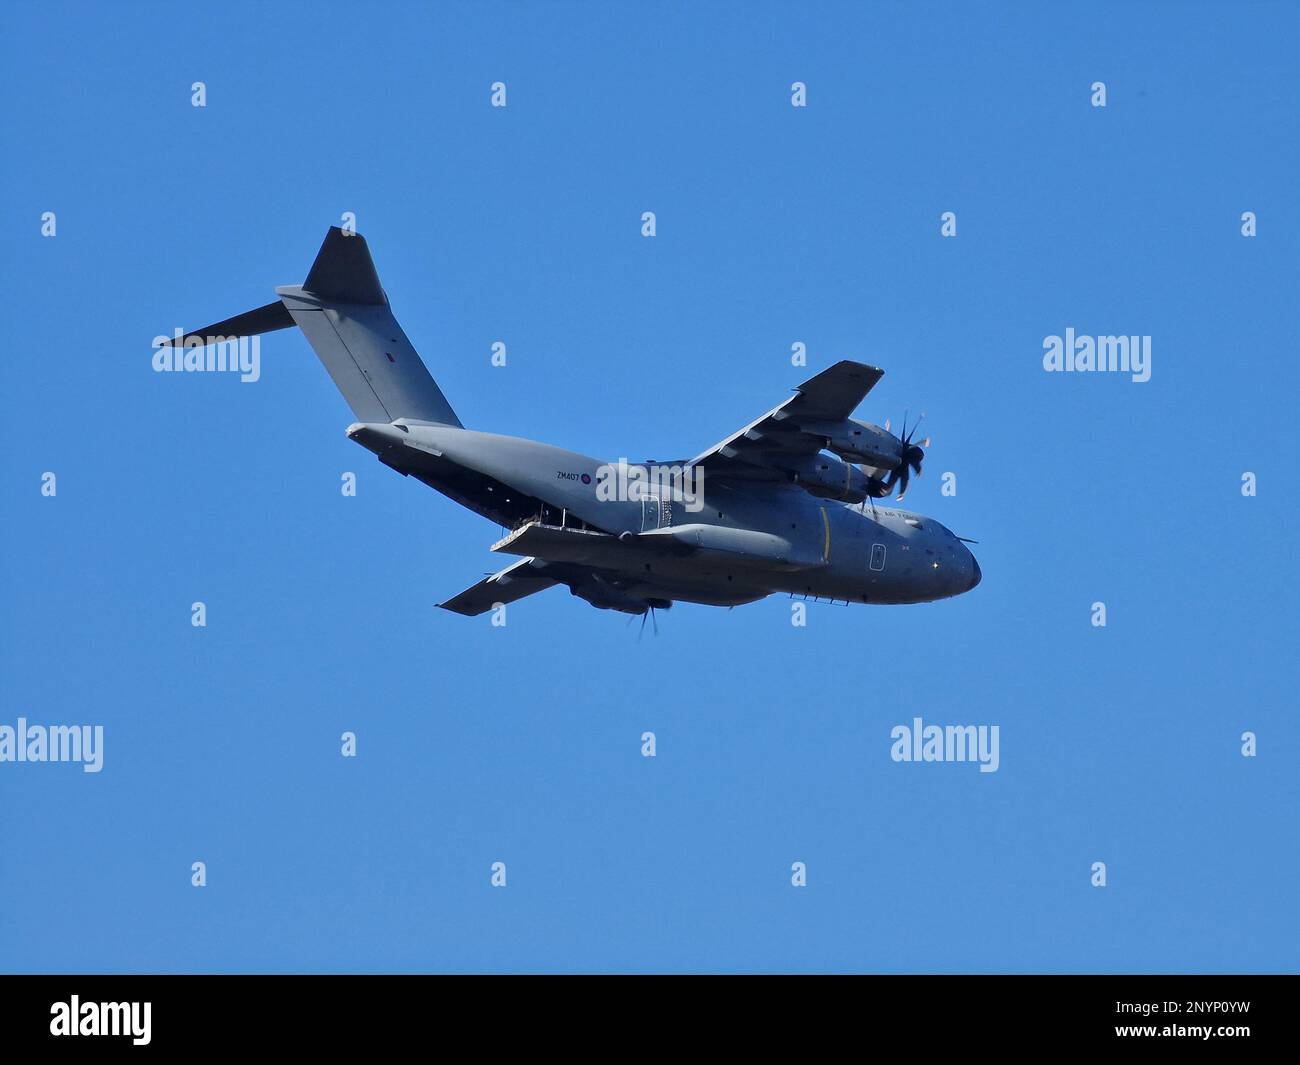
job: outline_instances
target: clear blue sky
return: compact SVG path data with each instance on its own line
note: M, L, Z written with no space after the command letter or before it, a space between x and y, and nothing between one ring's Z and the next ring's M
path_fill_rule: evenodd
M1292 970L1297 969L1296 414L1298 9L1293 4L883 5L26 5L2 14L4 274L0 721L105 725L105 769L0 764L0 969L47 971L766 970L1009 971ZM261 381L151 372L151 338L268 303L275 285L301 283L325 231L354 211L400 321L467 425L632 460L693 455L779 402L802 379L841 357L881 364L887 374L858 415L874 422L924 410L935 441L907 502L978 542L984 584L957 600L911 608L813 607L801 630L781 597L730 612L679 604L655 638L556 589L511 608L506 629L432 609L492 568L498 528L386 468L343 436L352 416L297 330L264 337ZM889 729L914 717L1001 727L1000 771L891 762ZM1042 338L1065 331L1151 335L1152 380L1043 373ZM358 733L359 757L339 757L342 731ZM658 758L640 757L642 731L657 732ZM508 108L488 106L495 80L508 84ZM341 472L358 473L357 498L340 496ZM193 861L207 862L209 886L189 886ZM808 887L790 886L791 862L807 862ZM495 860L507 862L508 888L488 885ZM807 82L808 107L789 106L793 81ZM1257 213L1259 236L1240 236L1241 212ZM940 238L939 214L952 210L959 235ZM1107 862L1108 887L1090 886L1092 862ZM1240 756L1244 730L1258 733L1258 757ZM793 342L807 344L808 369L789 365ZM958 474L958 495L940 496L941 472ZM40 236L42 212L57 212L57 237ZM193 81L207 83L207 108L190 106ZM194 600L207 603L208 627L190 626ZM639 236L645 210L657 212L658 236ZM1106 109L1088 103L1095 80L1107 83ZM42 472L57 473L57 497L40 496Z

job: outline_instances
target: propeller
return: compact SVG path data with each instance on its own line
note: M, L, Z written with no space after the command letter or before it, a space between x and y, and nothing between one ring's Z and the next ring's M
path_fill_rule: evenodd
M653 627L653 634L657 638L659 633L655 606L647 604L647 608L639 615L641 619L641 623L639 627L637 643L644 637L647 617L649 617ZM627 624L630 628L631 623L637 615L630 615Z
M647 616L649 617L652 623L654 636L657 638L659 634L656 615L654 606L648 605L646 610L641 615L641 623L638 638L638 643L644 635Z
M926 438L918 444L912 443L912 438L921 421L925 418L924 412L909 431L907 427L907 416L905 412L899 439L901 443L901 458L898 466L890 473L885 485L885 494L888 495L895 485L899 484L898 501L902 501L909 486L910 478L913 473L919 476L924 455L924 448L930 446L930 438ZM888 432L889 421L885 427Z
M864 465L858 465L857 468L869 482L867 491L865 494L864 506L869 503L872 513L874 519L875 516L875 504L870 485L873 475L869 468Z

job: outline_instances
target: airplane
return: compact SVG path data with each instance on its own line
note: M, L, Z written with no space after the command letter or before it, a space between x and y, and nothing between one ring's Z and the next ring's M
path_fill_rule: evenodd
M897 490L901 502L912 474L919 474L927 440L915 443L905 424L899 434L849 418L883 375L881 368L841 360L798 386L790 398L692 459L673 463L615 464L536 441L465 428L392 314L364 237L332 226L302 286L277 286L275 302L167 341L170 346L195 348L298 326L356 416L345 434L398 473L415 478L508 531L490 550L519 559L437 606L473 617L558 585L595 607L641 616L679 602L732 607L784 592L796 598L870 604L922 603L953 597L977 587L983 575L967 542L930 517L875 503Z

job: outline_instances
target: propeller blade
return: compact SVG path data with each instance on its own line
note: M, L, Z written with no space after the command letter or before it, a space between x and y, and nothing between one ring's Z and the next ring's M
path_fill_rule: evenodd
M927 414L923 411L909 429L910 410L905 410L898 437L900 444L900 455L898 465L890 473L885 482L885 496L889 495L896 486L898 487L898 498L901 502L909 486L911 475L921 473L926 448L930 446L931 441L928 436L919 444L913 444L912 439ZM886 419L885 430L889 431L890 422Z

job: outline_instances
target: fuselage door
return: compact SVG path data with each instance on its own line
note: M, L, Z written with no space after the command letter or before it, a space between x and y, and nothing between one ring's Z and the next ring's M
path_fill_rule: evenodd
M886 551L885 545L881 544L873 544L871 548L869 567L871 571L882 571L885 565Z

